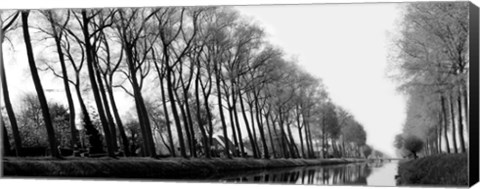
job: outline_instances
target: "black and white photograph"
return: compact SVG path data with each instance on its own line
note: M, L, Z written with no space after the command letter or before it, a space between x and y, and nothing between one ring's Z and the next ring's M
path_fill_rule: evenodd
M55 179L81 181L181 182L229 184L347 186L468 187L478 182L478 162L478 6L467 1L422 2L275 4L196 5L148 6L129 7L119 6L92 7L84 6L45 8L0 8L1 154L1 179L12 179L16 182L32 179L45 179L55 185Z

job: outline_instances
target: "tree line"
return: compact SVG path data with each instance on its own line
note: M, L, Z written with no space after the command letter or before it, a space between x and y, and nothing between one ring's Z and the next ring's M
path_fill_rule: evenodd
M416 153L421 151L425 155L445 153L466 153L468 148L469 104L469 19L468 3L460 2L436 2L434 3L411 3L406 6L404 19L401 32L402 37L395 42L399 50L398 61L394 64L398 71L397 80L401 83L399 90L404 92L408 95L406 120L403 133L398 135L395 140L395 146L400 149L405 149L412 152L416 158Z
M349 113L333 103L321 81L304 70L293 60L289 60L281 49L269 43L262 28L245 19L236 11L227 7L164 7L156 8L66 9L61 10L15 11L2 12L0 40L9 35L21 35L27 52L28 62L35 88L34 99L24 101L36 105L38 111L18 121L10 100L3 58L0 49L2 91L8 123L2 119L4 149L13 149L13 154L19 157L29 136L20 134L30 123L28 118L35 117L46 132L42 135L47 140L52 156L61 158L61 154L56 149L60 146L75 149L86 145L90 154L105 153L112 158L121 155L156 157L160 156L159 146L164 146L172 157L214 157L214 133L219 132L226 144L223 148L222 157L248 157L247 149L251 149L253 158L294 158L363 157L372 153L372 148L366 145L366 134L362 126ZM67 106L57 104L60 113L52 113L55 104L47 101L39 72L60 78L64 90ZM118 94L121 89L132 100L134 119L125 120L118 108ZM48 50L50 56L34 54L33 45L37 45ZM49 45L32 44L31 30L35 30L34 35ZM81 119L81 132L77 127L76 119ZM13 147L10 147L9 137L13 135ZM61 117L63 127L56 124ZM33 18L37 24L28 24ZM21 28L22 33L12 33ZM87 140L82 143L83 134Z

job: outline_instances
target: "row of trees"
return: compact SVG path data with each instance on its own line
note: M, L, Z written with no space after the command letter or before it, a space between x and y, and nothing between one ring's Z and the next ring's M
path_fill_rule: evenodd
M103 153L105 145L108 155L114 157L119 150L130 156L136 153L131 147L133 142L142 148L140 155L154 157L159 155L159 145L165 146L171 156L193 157L204 156L208 158L213 157L214 133L219 130L226 141L232 140L233 146L225 144L223 153L225 157L245 157L247 149L251 149L255 158L318 158L318 150L324 158L331 156L359 157L372 150L366 144L366 134L362 126L349 114L331 102L321 81L300 68L294 61L288 60L280 49L269 44L262 29L242 18L236 11L223 7L169 7L165 8L142 8L61 10L27 11L11 12L3 21L1 37L17 25L21 25L30 67L48 138L50 149L57 149L59 136L55 135L51 117L52 110L47 104L39 76L38 70L52 74L61 79L67 101L68 111L70 147L74 149L79 146L79 133L75 122L77 111L81 112L82 128L87 136L90 153ZM9 97L4 64L0 58L5 107L10 123L15 149L22 149L25 139L20 136L23 125L18 125ZM123 120L117 104L118 90L123 90L132 101L135 120ZM34 55L30 35L31 28L37 31L36 36L49 44L37 46L54 52L55 56ZM29 26L29 14L34 14L37 25ZM139 130L140 136L135 136L133 126ZM52 150L52 156L61 157L56 150ZM2 124L6 133L6 124Z
M425 145L410 145L407 149L415 154L424 146L423 151L425 155L444 153L464 153L468 150L467 136L469 125L469 85L468 81L469 67L469 44L468 3L462 2L436 2L434 3L411 3L406 6L406 12L402 28L402 38L397 41L399 49L399 60L396 65L399 71L400 90L406 93L409 98L407 104L407 115L404 130L396 139L396 146L401 149L405 148L404 143L421 143Z

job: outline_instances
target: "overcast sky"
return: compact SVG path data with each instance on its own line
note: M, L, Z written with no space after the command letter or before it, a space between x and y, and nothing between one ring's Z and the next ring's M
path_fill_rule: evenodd
M395 85L386 75L387 67L389 63L388 55L391 48L392 35L397 31L396 24L401 20L401 4L391 3L381 4L345 4L315 5L263 6L242 6L236 8L243 14L249 17L263 27L269 35L269 41L283 48L287 54L298 59L298 63L314 75L322 78L333 101L347 110L363 125L367 133L367 143L389 155L394 156L393 140L395 135L400 133L405 116L405 98L396 92Z
M323 79L331 98L334 102L350 112L364 127L367 133L367 143L387 154L394 156L393 140L395 135L400 133L405 115L405 99L395 91L395 85L386 75L386 68L388 64L388 52L390 48L391 36L396 31L395 24L399 22L401 4L389 3L381 4L350 4L308 5L247 6L235 7L243 15L265 28L269 42L279 46L286 52L288 57L296 57L299 64L314 75ZM34 90L28 68L23 43L19 38L19 45L14 48L15 53L11 55L10 45L4 43L5 57L7 69L7 76L13 102L18 102L23 93ZM60 82L51 79L43 82L45 89L62 89ZM63 91L47 92L47 96L57 101L64 98ZM125 111L131 108L131 103L119 103L119 109ZM119 98L125 99L126 95L122 92L114 94ZM46 52L38 52L35 54L42 54Z

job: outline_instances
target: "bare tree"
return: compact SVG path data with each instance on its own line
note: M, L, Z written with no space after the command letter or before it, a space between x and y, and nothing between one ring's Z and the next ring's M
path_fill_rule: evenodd
M118 22L116 26L118 34L120 37L123 49L125 52L126 58L127 72L125 72L131 84L135 101L138 116L144 139L145 139L144 148L148 156L156 157L155 142L154 144L150 123L148 112L147 112L141 90L143 85L144 80L150 71L150 65L147 61L148 54L149 54L153 47L152 43L149 39L145 38L145 34L151 29L152 29L149 21L154 17L158 10L152 9L133 9L119 10L118 14L119 18Z
M100 118L105 136L107 147L107 152L110 157L115 157L115 152L114 145L111 138L112 137L111 132L109 120L107 119L103 105L104 105L100 95L100 90L98 84L96 73L95 64L95 46L93 46L91 40L95 33L104 28L100 28L91 33L89 28L92 21L97 13L94 12L102 10L95 10L93 13L89 11L92 14L87 14L87 10L83 9L80 12L81 18L75 14L75 16L81 26L84 39L85 51L86 55L86 59L88 74L91 86L95 101L98 114Z
M1 78L2 92L6 110L8 115L11 126L14 139L15 151L17 156L21 155L22 144L16 119L10 99L9 91L8 89L8 85L3 57L3 43L5 38L5 34L10 30L16 21L21 12L16 12L6 17L4 21L0 14L0 29L1 27L0 34L0 72Z
M50 146L50 150L52 154L52 156L58 158L62 158L57 150L57 144L54 130L52 122L50 115L48 104L46 100L40 78L37 71L34 55L29 32L28 19L29 11L22 11L21 15L22 17L22 25L24 40L26 47L28 60L30 69L37 94L42 108L43 120L44 120L48 136Z
M70 17L70 13L68 10L65 20L60 20L59 16L60 12L48 10L41 13L46 18L50 25L50 29L42 31L53 38L55 42L55 45L58 56L59 62L61 66L61 76L65 90L65 94L66 96L69 109L69 122L71 134L71 148L73 149L77 147L78 141L78 132L75 125L75 109L72 96L69 85L69 78L65 61L65 58L62 47L62 40L64 32L62 31L67 25L69 21Z

